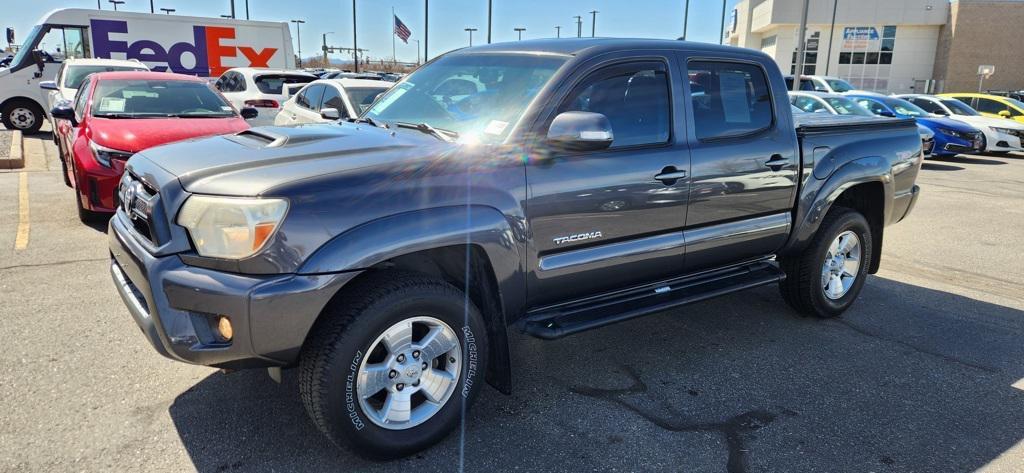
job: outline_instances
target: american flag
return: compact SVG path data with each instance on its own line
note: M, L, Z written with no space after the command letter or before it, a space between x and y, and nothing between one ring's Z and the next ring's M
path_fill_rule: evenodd
M404 43L408 44L408 40L411 35L411 32L407 26L395 15L394 18L394 34L400 38Z

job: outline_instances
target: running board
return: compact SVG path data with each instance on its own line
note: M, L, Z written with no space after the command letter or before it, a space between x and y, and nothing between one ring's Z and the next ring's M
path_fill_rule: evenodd
M565 336L723 295L781 281L786 276L773 261L761 261L753 263L722 269L693 276L642 287L635 290L620 292L604 297L552 307L527 315L523 329L525 333L543 339L557 339Z

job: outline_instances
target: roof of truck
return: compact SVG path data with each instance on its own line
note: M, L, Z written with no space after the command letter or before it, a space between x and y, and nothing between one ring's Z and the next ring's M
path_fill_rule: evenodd
M540 39L488 44L461 49L453 52L467 54L489 52L531 52L574 56L586 53L596 53L619 50L634 49L669 49L708 52L712 53L741 51L746 54L764 54L758 51L744 48L678 40L657 39L621 38L561 38L557 39Z

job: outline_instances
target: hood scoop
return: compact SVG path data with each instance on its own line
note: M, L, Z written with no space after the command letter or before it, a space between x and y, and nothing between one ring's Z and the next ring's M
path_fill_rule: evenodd
M275 148L290 145L297 145L339 137L339 130L326 130L322 125L315 127L297 127L285 129L278 129L274 127L261 127L248 129L225 138L240 144L252 148Z

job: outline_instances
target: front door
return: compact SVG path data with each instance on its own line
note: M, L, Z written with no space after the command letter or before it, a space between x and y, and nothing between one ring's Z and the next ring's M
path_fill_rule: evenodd
M789 114L776 112L788 107L787 94L780 87L773 92L764 64L728 59L713 60L692 58L684 66L689 80L687 86L690 92L689 109L692 118L689 133L692 164L686 230L686 271L695 272L733 262L769 255L782 247L788 237L795 195L799 157L793 124L788 120Z
M526 207L531 240L528 263L532 269L528 281L530 307L535 308L677 275L682 270L683 258L682 226L685 218L688 182L686 178L656 180L655 175L684 172L689 169L689 157L684 140L677 140L672 97L682 94L672 86L673 57L666 55L639 61L614 63L593 69L561 101L555 112L584 111L605 114L611 123L614 139L610 148L595 152L561 153L527 164L528 201ZM546 136L546 126L537 135Z

